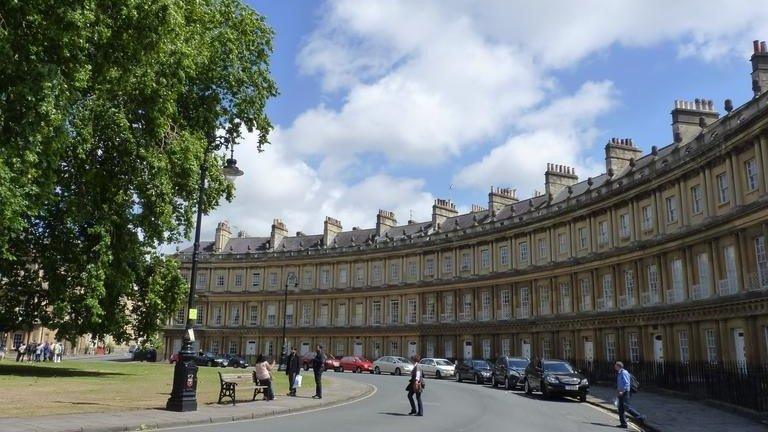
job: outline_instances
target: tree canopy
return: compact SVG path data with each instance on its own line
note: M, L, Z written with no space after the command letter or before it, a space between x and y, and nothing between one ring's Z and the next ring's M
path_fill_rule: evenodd
M263 17L237 0L7 0L0 2L0 329L21 328L38 321L69 338L82 334L111 335L122 341L131 333L141 336L155 333L168 315L178 308L189 287L181 278L174 260L157 254L158 246L188 239L193 228L201 164L206 160L207 184L203 207L206 212L233 195L233 187L221 176L222 155L203 158L212 140L234 145L245 131L257 132L259 149L266 144L272 126L265 112L266 101L278 93L269 69L273 33Z

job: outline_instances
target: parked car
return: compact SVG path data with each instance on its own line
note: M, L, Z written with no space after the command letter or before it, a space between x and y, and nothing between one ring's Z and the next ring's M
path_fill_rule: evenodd
M220 355L209 352L200 352L194 361L196 365L201 366L208 366L227 367L228 363L227 359Z
M582 375L567 362L562 360L535 360L528 365L525 371L525 392L530 395L534 390L540 391L545 398L555 395L578 397L580 402L584 402L588 393L589 385L587 378Z
M156 362L157 358L157 352L155 348L138 348L133 351L132 356L132 361L138 361L145 362L143 361L152 362Z
M227 362L227 366L235 368L246 368L249 366L243 357L237 355L227 354L223 354L222 356Z
M326 354L326 358L323 371L332 370L338 372L342 371L341 370L340 360L336 358L330 354ZM308 370L312 368L312 362L316 355L317 352L311 351L304 354L301 361L304 369Z
M526 367L530 362L528 358L522 357L501 356L495 363L492 374L492 384L495 388L500 385L508 390L512 390L517 387L523 385Z
M360 373L365 372L374 373L373 363L369 360L364 357L360 356L346 356L341 358L340 363L340 367L342 372L347 371L351 371L355 373Z
M458 383L465 379L472 380L478 384L490 383L492 379L492 369L490 364L487 360L475 359L470 359L466 360L460 361L456 369L456 376Z
M438 379L445 377L453 377L456 372L456 366L447 359L433 358L424 358L419 363L425 376L433 376Z
M403 373L410 374L414 366L410 361L405 358L396 356L383 356L373 362L374 373L379 374L383 372L395 375L402 375Z

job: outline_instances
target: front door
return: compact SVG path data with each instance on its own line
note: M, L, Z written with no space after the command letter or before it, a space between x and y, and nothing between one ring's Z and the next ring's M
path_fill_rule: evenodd
M531 345L528 339L523 339L521 345L521 355L526 358L531 359Z
M246 342L246 355L251 356L256 355L256 341L250 340Z
M594 359L594 348L593 341L585 337L584 342L584 359L589 362L592 362Z
M300 354L303 355L309 352L310 350L310 343L308 342L301 342L300 350Z
M408 344L408 358L412 358L417 355L417 342L415 341L409 341Z
M663 339L662 335L658 334L653 336L653 344L654 360L657 362L661 362L664 360L663 345Z
M744 333L743 329L739 328L732 329L733 335L733 339L735 359L738 365L742 368L746 363L746 355L745 348Z
M467 339L464 343L464 358L467 359L471 359L472 357L473 350L472 349L472 341L468 340Z
M353 355L356 356L363 356L363 346L362 342L354 342L353 349Z

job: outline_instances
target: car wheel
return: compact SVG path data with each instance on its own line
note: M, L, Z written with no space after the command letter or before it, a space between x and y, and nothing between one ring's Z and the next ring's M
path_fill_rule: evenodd
M438 379L442 379L441 373L438 369L435 373L435 378Z
M525 380L524 387L525 393L528 395L532 395L533 391L527 379Z
M401 374L401 372L400 368L396 368L394 374L398 376L402 375Z
M542 395L545 399L550 397L550 393L546 385L546 383L542 382L540 384L540 390L542 394Z
M356 367L355 372L357 373L361 373L361 369L360 367Z
M379 367L377 365L374 369L374 373L377 374L381 374L381 371Z
M581 402L585 402L587 398L587 394L585 393L581 393L579 396L579 401Z

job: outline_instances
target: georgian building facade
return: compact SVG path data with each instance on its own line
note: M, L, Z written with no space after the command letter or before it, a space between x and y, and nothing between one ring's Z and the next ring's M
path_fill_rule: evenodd
M545 173L545 194L519 200L513 189L491 188L487 209L475 205L471 213L459 214L451 201L436 199L430 221L398 224L392 212L380 210L374 228L343 230L341 222L327 216L322 235L289 234L283 222L275 220L269 237L232 236L226 221L219 224L214 241L202 243L197 281L197 343L200 348L216 352L278 355L282 346L282 324L286 322L288 343L304 353L320 343L333 355L420 355L456 358L513 355L611 361L713 361L768 362L768 260L765 247L768 223L768 51L758 43L752 58L754 98L735 110L728 100L722 117L708 100L676 101L672 113L673 143L645 154L629 139L611 139L605 147L607 172L581 181L572 168L549 163ZM185 310L181 310L166 328L166 355L180 348ZM191 248L177 254L184 276L190 281ZM291 274L298 283L285 288Z

